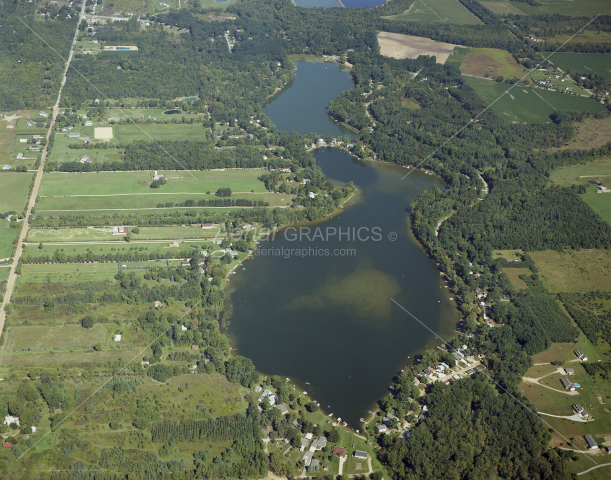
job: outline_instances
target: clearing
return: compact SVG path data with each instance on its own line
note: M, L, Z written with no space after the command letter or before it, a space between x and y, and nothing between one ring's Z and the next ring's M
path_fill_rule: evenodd
M28 187L32 179L32 173L2 173L0 177L0 212L15 211L21 213L25 208L28 196Z
M16 327L9 327L7 338L6 350L39 350L61 348L74 348L91 347L97 343L106 344L107 336L110 334L108 330L116 328L116 324L97 324L88 329L78 325L70 325L55 327L40 327L36 326Z
M578 292L583 293L594 290L611 291L611 251L592 249L586 249L578 251L568 250L562 252L552 251L528 252L535 263L543 280L553 293L568 292Z
M408 35L385 32L378 33L378 40L380 47L380 51L382 55L398 59L410 58L415 59L422 55L435 56L437 63L444 64L456 45L442 42L437 42L427 38L419 37Z
M113 128L111 127L95 127L94 134L94 138L96 139L109 140L113 138Z
M461 72L465 74L484 77L485 76L494 77L501 76L505 78L522 78L525 72L524 68L519 65L513 56L508 51L499 49L489 48L470 48L463 61L460 67Z

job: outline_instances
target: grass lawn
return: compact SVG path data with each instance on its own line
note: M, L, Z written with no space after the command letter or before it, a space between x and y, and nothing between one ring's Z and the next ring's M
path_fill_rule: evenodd
M588 361L597 361L603 358L596 347L589 341L583 333L580 333L576 343L553 343L551 347L547 350L539 353L533 356L533 363L549 363L552 361L557 360L565 362L568 362L577 358L574 353L574 350L581 349L588 358ZM573 363L578 363L576 362L571 362L571 364L564 365L567 366L574 367Z
M10 228L7 221L0 219L0 259L6 258L10 257L13 249L13 242L18 236L20 232L16 229Z
M611 225L611 193L603 194L597 194L591 187L587 193L582 195L581 197L602 219L606 222Z
M80 138L69 138L65 133L57 133L55 139L52 151L48 157L48 161L61 163L74 161L80 159L81 156L85 155L89 156L93 163L100 163L116 160L120 160L119 148L93 149L84 149L86 148L73 149L68 146L72 144L84 144L85 138L82 133ZM92 138L93 132L91 137L85 137L94 143L100 143ZM93 127L79 127L82 128L87 128L91 129Z
M498 99L492 107L500 116L509 122L538 123L547 123L552 121L548 117L557 110L567 109L587 111L593 113L604 110L604 106L592 99L522 86L512 88L507 84L471 77L465 77L465 82L473 88L487 103L491 103ZM510 93L504 93L511 88Z
M587 181L592 180L600 182L603 184L609 183L611 187L611 158L605 157L593 163L589 163L584 165L575 165L567 167L563 167L552 170L550 177L553 184L564 186L571 186L575 184L587 184Z
M504 258L508 260L512 260L521 261L522 256L524 252L521 250L494 250L492 254L494 259L499 258Z
M84 328L79 325L71 325L52 327L33 326L19 327L9 327L8 332L6 350L21 350L26 349L39 350L43 350L47 348L73 348L90 347L99 342L105 345L111 330L116 329L116 324L97 324L90 328Z
M527 71L517 63L515 59L508 51L494 48L470 48L463 61L460 67L461 72L469 75L484 76L487 74L491 77L503 76L505 78L522 78Z
M33 174L29 173L2 173L0 176L0 212L16 211L20 213L25 209L28 197L29 190L28 188L31 182Z
M50 173L43 176L39 193L40 197L53 196L82 195L86 196L99 195L133 194L138 193L148 195L174 193L204 194L209 191L213 194L220 188L231 188L233 193L245 192L266 193L264 183L257 178L266 172L262 169L232 169L226 170L190 171L159 171L168 179L166 184L157 189L151 189L152 171L126 172L75 173Z
M503 271L508 277L515 288L519 290L528 289L528 285L521 279L518 277L521 275L530 275L533 273L527 268L504 268Z
M565 292L576 292L583 293L594 290L611 291L611 252L606 250L586 249L578 251L568 250L561 252L546 250L548 251L530 252L529 254L536 264L542 279L552 292L556 293Z
M462 25L469 25L482 24L481 20L456 0L416 0L409 9L400 14L391 16L383 17L391 20L412 21L427 23L450 23Z

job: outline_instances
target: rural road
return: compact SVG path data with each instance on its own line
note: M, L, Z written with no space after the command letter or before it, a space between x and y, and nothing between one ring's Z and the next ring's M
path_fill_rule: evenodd
M48 140L53 129L59 110L59 106L64 85L66 81L66 75L72 59L79 31L78 26L84 17L86 4L88 2L83 2L72 43L61 82L56 103L53 108L53 112L49 127L47 131L47 142L43 149L40 164L36 172L34 186L27 205L26 214L18 240L17 246L7 281L7 286L0 310L0 333L3 329L6 315L5 308L10 301L14 288L16 280L16 269L23 250L24 241L28 231L29 217L36 200L43 174L45 161L49 151L48 147L49 145Z
M577 476L579 476L590 472L601 467L610 466L611 466L611 463L607 463L598 465L592 467L589 469L579 473L577 473Z
M585 419L580 415L576 414L568 416L564 415L565 416L559 415L554 415L541 412L537 412L541 415L557 418L563 419L580 422L586 423L589 422L594 421L594 419Z

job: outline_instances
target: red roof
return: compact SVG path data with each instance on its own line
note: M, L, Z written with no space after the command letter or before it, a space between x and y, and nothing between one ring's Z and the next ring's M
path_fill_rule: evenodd
M193 350L198 350L199 348L199 346L197 345L192 345L191 348Z
M341 447L337 446L334 446L332 450L332 451L335 455L336 452L339 456L344 457L345 457L346 452L346 448Z
M9 442L3 442L2 444L2 448L12 448L13 446L13 444Z

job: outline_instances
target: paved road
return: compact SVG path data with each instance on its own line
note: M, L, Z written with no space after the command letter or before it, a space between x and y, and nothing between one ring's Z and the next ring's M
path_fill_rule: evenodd
M35 175L35 183L27 205L26 216L23 222L21 231L19 236L18 245L14 256L13 261L7 282L7 287L0 312L0 332L3 329L5 320L5 307L9 302L14 289L16 279L16 275L15 271L22 253L24 242L28 229L28 220L35 203L40 186L44 169L44 165L48 152L48 142L43 150L39 167ZM83 3L72 44L66 64L56 102L53 108L53 112L49 128L47 132L47 139L49 139L55 123L59 110L59 105L64 85L66 81L66 74L70 65L79 31L78 26L84 17L86 2Z

